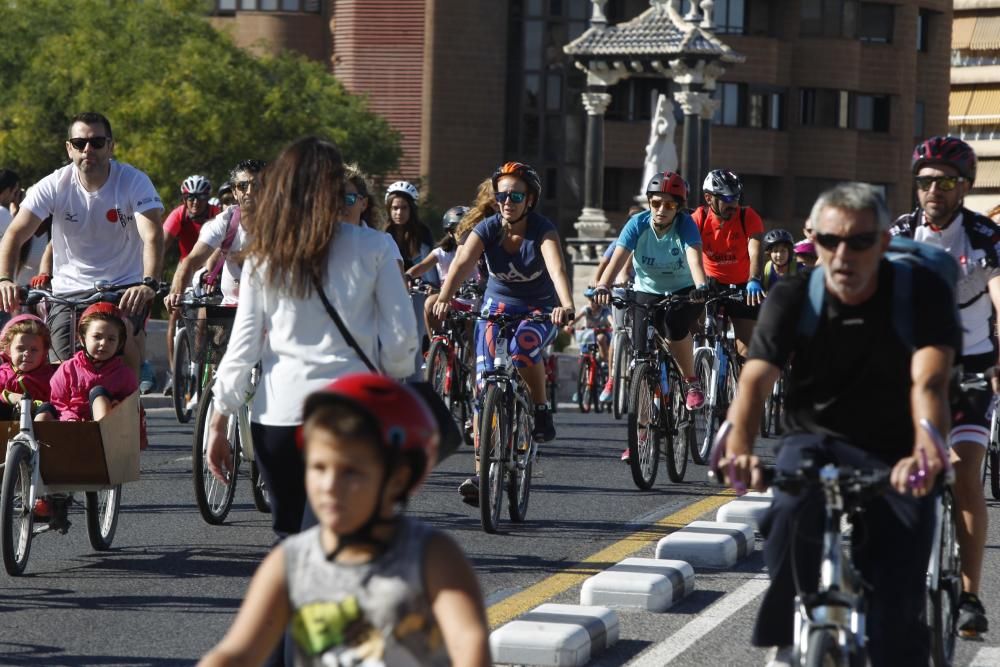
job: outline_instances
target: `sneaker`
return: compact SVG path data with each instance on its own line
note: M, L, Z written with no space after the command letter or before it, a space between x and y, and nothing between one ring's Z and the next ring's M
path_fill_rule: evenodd
M960 637L968 639L976 638L988 631L988 622L984 608L978 596L963 591L959 600L959 613L957 626Z
M604 387L600 395L599 400L602 403L608 403L612 401L613 395L613 381L609 378Z
M155 372L151 363L147 360L142 362L140 369L140 375L139 390L141 395L149 394L155 386Z
M699 410L704 404L705 398L700 381L695 380L688 383L686 394L686 406L687 410L692 411Z
M630 459L630 455L629 450L627 447L622 453L620 458L622 462L628 463Z
M552 441L556 436L556 429L555 429L552 416L547 404L538 404L535 406L533 435L535 439L544 442Z
M52 516L52 509L51 505L46 497L40 497L36 499L33 510L34 518L40 521L48 521Z
M578 392L574 392L572 395L571 400L572 403L577 403L579 400L579 396Z
M172 373L168 372L162 394L165 396L171 396L173 388L173 378Z
M798 664L794 658L794 647L790 645L774 647L768 652L766 667L791 667Z
M462 497L463 502L474 507L479 507L479 476L476 475L465 480L459 487L459 492Z

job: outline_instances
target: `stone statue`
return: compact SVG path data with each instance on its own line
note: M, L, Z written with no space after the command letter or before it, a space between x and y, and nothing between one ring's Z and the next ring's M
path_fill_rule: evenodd
M649 180L657 173L661 173L665 171L676 171L678 167L678 158L674 140L676 124L673 111L673 104L666 94L659 94L655 112L651 121L651 128L649 142L646 147L643 177L640 187L644 189ZM643 191L642 202L646 199Z

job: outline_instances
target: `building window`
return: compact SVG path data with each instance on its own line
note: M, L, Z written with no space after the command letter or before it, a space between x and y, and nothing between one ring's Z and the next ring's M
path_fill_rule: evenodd
M931 12L924 10L919 10L917 18L917 34L916 47L918 52L927 52L929 49L928 39L929 33L929 25L931 16Z
M925 103L921 100L917 100L915 104L914 123L914 130L913 135L915 139L921 140L924 138L925 126Z
M669 82L661 78L628 78L607 90L613 97L606 114L606 120L633 121L647 121L651 119L656 105L659 94L663 93L672 99L669 92Z
M727 126L739 126L741 117L741 100L744 87L736 83L718 83L713 98L721 102L713 117L713 124Z
M806 177L795 177L794 182L793 214L797 219L806 219L811 213L813 205L821 193L837 185L838 181L830 179Z
M745 28L746 10L744 0L718 0L714 6L714 21L715 31L720 34L745 34Z
M322 11L322 0L239 0L238 5L236 0L216 0L216 14L231 14L238 9L244 11L272 11L318 13Z
M862 95L855 95L855 129L879 132L889 132L890 101L888 96Z
M894 20L894 9L892 5L877 3L861 2L858 24L858 38L864 42L887 44L893 41Z
M827 89L802 89L800 97L800 123L807 126L848 128L848 119L849 109L847 103L847 92Z
M747 97L747 126L753 128L777 130L783 129L784 94L780 92L773 92L763 89L750 88Z
M858 6L857 0L801 0L800 7L800 35L805 36L834 37L855 37Z

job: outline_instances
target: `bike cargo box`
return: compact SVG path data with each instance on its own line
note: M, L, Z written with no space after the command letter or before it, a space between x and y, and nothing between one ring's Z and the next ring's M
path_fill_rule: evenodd
M111 412L98 422L34 422L35 436L41 449L41 476L48 492L96 490L139 479L139 395L137 391L114 407ZM6 442L19 431L19 422L0 422L0 434Z

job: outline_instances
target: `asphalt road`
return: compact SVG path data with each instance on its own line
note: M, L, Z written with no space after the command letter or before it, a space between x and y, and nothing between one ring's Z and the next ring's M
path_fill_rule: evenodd
M224 527L204 524L193 501L190 457L191 427L177 425L169 408L149 411L152 447L142 455L142 479L125 487L120 522L112 551L98 554L90 548L80 509L71 514L74 524L67 535L44 534L34 542L25 576L0 578L0 665L190 665L223 635L241 601L249 579L272 540L268 517L253 510L247 474L238 483L236 504ZM558 440L543 447L526 524L502 523L500 534L486 536L479 527L478 511L461 503L455 490L472 466L471 449L463 451L442 464L410 507L413 513L453 534L475 565L493 622L501 622L544 601L578 602L582 579L630 555L651 556L657 538L713 510L727 500L704 481L704 468L690 464L685 484L669 484L663 465L654 490L642 493L634 488L627 467L618 460L625 438L624 426L607 415L584 415L565 407L557 414ZM696 592L665 614L619 612L622 640L591 665L623 665L654 652L664 664L693 665L764 665L765 652L749 646L750 631L764 575L758 554L730 571L696 574ZM986 643L960 642L959 665L971 665L979 649L1000 649L1000 536L1000 503L990 501L991 526L983 596L996 626Z

